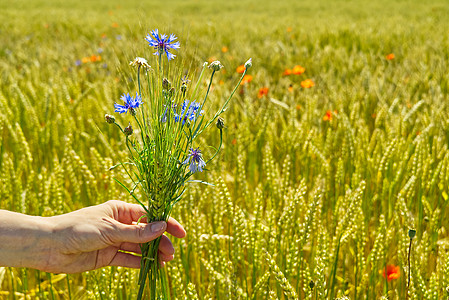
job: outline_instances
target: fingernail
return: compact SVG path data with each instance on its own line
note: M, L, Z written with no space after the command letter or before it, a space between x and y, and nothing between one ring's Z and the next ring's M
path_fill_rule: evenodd
M166 222L162 221L157 221L159 222L155 222L151 224L151 230L153 233L157 233L163 230L165 230L166 224Z

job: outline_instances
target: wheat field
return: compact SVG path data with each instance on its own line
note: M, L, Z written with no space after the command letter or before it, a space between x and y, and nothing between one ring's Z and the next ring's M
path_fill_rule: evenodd
M252 56L251 80L240 86L225 115L224 148L207 170L193 178L210 182L213 186L192 183L172 214L186 228L187 238L175 241L176 257L166 267L172 299L407 299L447 299L449 295L449 188L449 7L446 1L354 1L250 1L129 1L126 5L119 1L42 1L8 0L0 4L0 208L35 215L50 216L115 199L134 201L112 178L126 180L126 173L119 168L108 169L128 156L122 137L104 121L104 113L113 113L113 105L123 93L136 91L136 77L128 63L137 56L154 59L143 37L155 28L177 34L181 43L176 62L196 77L204 61L220 60L226 69L215 76L209 104L211 111L227 98L240 77L237 68ZM51 274L30 269L0 268L0 299L135 299L138 271L112 266L80 274ZM205 144L217 144L217 132L212 128L202 136ZM416 230L416 236L411 240L409 230ZM123 124L126 117L116 115Z

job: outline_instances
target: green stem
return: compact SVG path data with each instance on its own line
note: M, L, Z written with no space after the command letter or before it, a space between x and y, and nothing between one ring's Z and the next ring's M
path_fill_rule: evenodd
M141 98L141 91L140 76L140 67L142 66L138 65L138 75L137 73L138 85L139 95Z
M114 122L114 123L121 131L123 134L123 129L122 128L118 123Z
M11 280L12 294L12 298L15 299L16 299L15 294L14 276L13 273L12 268L9 268Z
M342 234L340 234L337 246L334 263L333 264L331 273L330 286L331 284L330 291L330 295L329 299L334 299L334 295L335 279L337 270L338 258L340 247L341 240Z
M217 71L213 70L211 76L207 91L204 99L201 105L201 109L203 107L206 100L210 91L211 86L215 72Z
M150 295L150 299L157 300L157 284L159 263L158 258L158 250L161 237L157 238L157 239L143 245L144 249L145 249L142 253L142 259L144 262L141 266L140 270L139 279L139 289L137 297L137 300L141 300L142 298L146 283L146 279L148 276L149 281Z
M207 99L208 95L210 91L211 85L212 84L214 75L216 71L214 70L213 69L211 76L207 91L202 103L201 104L199 111L201 111ZM200 126L201 126L202 122L201 121L197 128L196 126L196 122L197 124L198 119L195 119L195 122L194 122L192 127L194 128L194 132L198 131ZM194 137L193 135L191 140L193 141ZM186 115L187 113L187 109L185 113Z
M46 273L48 281L49 281L50 288L50 292L51 298L52 300L56 298L54 298L53 287L52 278L51 273Z
M71 295L70 282L69 278L70 276L68 273L66 277L67 286L68 296L70 300L72 299Z
M143 293L145 286L147 274L149 270L149 262L145 262L143 272L141 267L141 271L139 283L139 289L137 297L137 300L141 300L143 295Z
M196 84L192 94L192 99L196 99L196 97L197 97L200 85L200 81L201 82L204 75L204 72L206 68L207 64L206 62L204 65L203 63L203 67L198 78L197 84Z
M214 116L211 120L206 123L202 129L198 130L192 140L197 136L201 134L203 130L207 128L212 123L225 111L227 107L229 102L232 98L236 91L240 85L243 79L246 74L248 69L245 69L245 70L240 79L238 83L235 87L231 94L225 102L221 108Z
M137 161L135 157L133 152L131 150L129 146L129 139L127 135L126 137L126 145L129 151L132 156L134 161Z
M144 143L145 145L146 141L146 140L144 136L145 131L144 130L141 124L136 116L136 114L133 115L135 116L133 116L139 127L141 135L142 143Z
M39 297L42 297L41 281L41 273L38 269L37 271L37 274L36 274L38 285L38 291Z
M411 265L410 260L412 244L412 238L410 238L409 250L408 257L408 280L406 292L406 300L408 299L409 290L410 286L411 272Z
M28 270L26 269L22 269L24 279L23 280L23 285L22 290L25 295L28 291Z
M223 142L222 135L222 130L220 127L219 131L220 129L220 144L214 155L206 162L206 166L212 159L214 159L216 155L217 155L220 150L222 146L222 140Z
M358 282L357 284L358 267L358 256L357 253L355 258L356 260L355 267L356 271L355 269L354 280L355 281L354 288L354 300L357 300L357 286ZM356 246L356 248L359 252L361 250Z

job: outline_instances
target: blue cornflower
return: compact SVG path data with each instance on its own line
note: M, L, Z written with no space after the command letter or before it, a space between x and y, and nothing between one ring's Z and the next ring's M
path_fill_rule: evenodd
M180 43L174 41L178 38L173 34L172 33L168 39L166 35L159 35L158 30L159 29L154 29L156 30L151 31L151 36L149 33L145 39L145 40L149 42L149 46L154 47L156 51L157 50L154 54L155 55L159 55L164 53L165 52L167 56L168 60L174 59L175 55L167 51L171 49L179 49L180 47Z
M183 125L184 125L187 120L194 121L197 117L201 115L203 111L199 111L201 104L194 101L192 101L189 106L189 100L185 100L182 104L179 114L175 112L174 116L175 122L177 122L182 121Z
M184 164L188 164L190 160L190 162L189 169L191 173L194 173L198 171L202 172L204 167L206 166L206 164L202 158L201 152L198 147L197 149L190 148L190 153L187 158L183 163Z
M115 112L123 113L127 113L129 110L131 113L135 110L134 109L139 107L139 105L143 103L140 96L139 96L136 91L136 97L134 98L128 94L123 94L120 99L124 101L124 105L120 105L116 103L114 104L115 110L116 108Z

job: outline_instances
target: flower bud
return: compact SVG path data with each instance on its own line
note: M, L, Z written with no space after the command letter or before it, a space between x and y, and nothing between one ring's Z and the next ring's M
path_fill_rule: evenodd
M187 75L183 75L185 76L181 79L182 84L187 85L190 81L187 77Z
M151 68L146 59L140 57L136 57L134 60L129 63L130 65L139 67L143 67L147 70L149 70Z
M220 128L220 130L224 128L224 119L220 117L218 117L216 125L219 130Z
M174 95L175 93L175 88L173 87L169 90L168 94L171 99Z
M416 230L414 229L409 229L408 234L410 239L413 239L414 238L416 234Z
M170 81L166 78L163 78L162 85L163 89L165 90L169 90L171 86L171 85Z
M107 123L111 124L115 123L115 117L111 115L107 114L105 114L105 119Z
M309 283L309 288L312 289L315 287L315 284L313 280L312 279Z
M128 126L124 128L124 131L123 131L126 136L130 136L133 132L132 126L129 124Z
M215 61L211 63L208 67L209 68L215 70L213 71L218 71L222 69L223 68L225 67L221 64L221 62L219 61Z
M244 64L246 65L244 65L246 69L248 69L252 67L252 59L251 58Z
M187 89L187 85L184 83L183 82L180 88L183 93L185 93Z
M181 80L182 83L180 89L183 94L184 96L187 90L187 86L190 81L187 77L187 75L184 75L184 76Z

